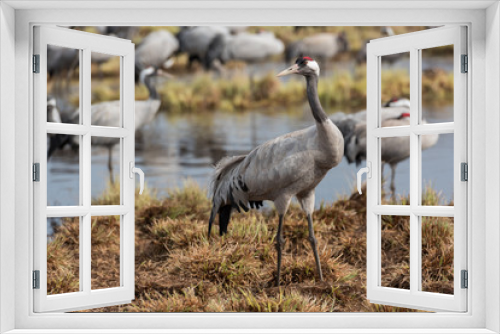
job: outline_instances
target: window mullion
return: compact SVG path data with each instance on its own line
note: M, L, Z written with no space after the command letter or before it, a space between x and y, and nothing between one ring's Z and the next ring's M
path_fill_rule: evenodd
M81 222L80 245L80 266L81 270L80 285L82 291L90 294L91 290L91 215L89 210L83 218ZM91 50L87 48L82 51L82 58L80 70L81 76L81 104L80 108L81 112L80 117L84 126L90 130L91 122ZM79 161L82 161L82 201L84 206L90 209L91 203L91 134L88 130L82 137L82 159Z
M419 188L420 173L419 138L414 131L418 124L418 119L420 107L420 92L419 87L420 77L419 50L414 48L410 50L410 98L411 100L410 113L410 201L411 214L410 215L410 292L415 293L420 290L420 264L421 260L419 251L420 247L420 243L419 218L414 211L420 203Z

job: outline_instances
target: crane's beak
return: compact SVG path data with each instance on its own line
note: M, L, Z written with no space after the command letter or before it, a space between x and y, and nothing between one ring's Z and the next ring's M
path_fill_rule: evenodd
M299 68L297 64L293 64L292 66L284 70L278 74L277 73L277 77L283 76L291 74L295 74L299 72L298 71Z

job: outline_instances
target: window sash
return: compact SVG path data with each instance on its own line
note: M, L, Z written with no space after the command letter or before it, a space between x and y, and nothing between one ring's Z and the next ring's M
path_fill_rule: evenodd
M467 162L466 99L466 84L467 76L460 73L460 55L467 53L465 40L466 32L465 27L451 26L395 36L372 41L367 45L367 160L372 164L372 176L367 183L367 296L371 302L427 310L456 311L465 312L467 308L467 289L461 289L460 271L467 268L467 229L466 225L467 213L467 184L460 181L460 162ZM421 49L443 46L454 44L454 122L438 124L418 124L421 113ZM419 291L421 287L421 216L435 216L454 217L454 295L448 295ZM419 135L433 133L455 133L454 140L454 208L421 206L421 184L421 151ZM410 91L411 101L409 126L381 128L381 56L410 51ZM381 214L394 215L408 215L410 219L410 290L381 287ZM381 155L381 137L410 136L410 205L405 206L380 205Z
M106 304L130 302L134 297L134 212L135 180L130 178L128 171L130 161L134 161L135 137L135 123L134 106L135 102L134 83L134 45L129 41L116 38L81 32L63 28L42 26L35 27L34 46L34 54L40 54L40 73L33 74L34 86L34 161L40 163L41 181L34 184L34 270L40 270L40 289L33 289L35 312L71 311L91 308ZM53 45L80 50L80 124L66 124L48 123L46 119L47 83L47 45ZM47 221L48 217L80 217L79 241L80 247L79 265L80 269L79 279L80 291L55 295L47 295ZM47 144L46 137L48 133L60 133L79 136L80 140L80 197L78 206L47 206ZM98 52L120 56L120 71L121 127L107 127L91 125L91 52ZM91 217L97 215L120 215L120 286L115 288L91 290ZM91 136L115 137L120 139L120 182L121 200L120 205L104 206L91 205Z

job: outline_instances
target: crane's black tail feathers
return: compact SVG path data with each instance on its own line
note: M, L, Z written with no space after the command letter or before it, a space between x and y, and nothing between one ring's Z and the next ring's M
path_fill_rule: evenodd
M215 206L212 207L212 209L209 220L208 233L208 238L210 238L212 226L216 216L218 212L219 214L219 223L220 231L219 229L220 236L227 233L232 211L232 205L223 205L217 212Z
M219 218L220 236L227 233L228 227L230 221L232 209L232 205L224 205L226 206L222 206L219 210Z

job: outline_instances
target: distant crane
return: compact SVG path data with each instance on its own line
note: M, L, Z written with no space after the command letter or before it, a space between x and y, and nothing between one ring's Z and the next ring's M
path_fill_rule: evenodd
M176 37L179 42L179 52L187 53L189 58L189 67L191 67L194 61L199 61L203 66L206 71L213 67L213 60L221 54L222 50L214 50L218 47L224 47L226 39L226 37L230 35L230 31L227 27L219 26L197 26L195 27L182 27Z
M259 33L253 34L243 32L228 38L225 45L221 50L223 50L221 57L223 62L231 60L238 60L248 62L257 62L272 56L281 54L284 50L284 45L282 41L276 37L274 33L269 31L260 31Z
M216 166L210 184L209 193L213 201L208 227L208 235L210 236L212 225L217 214L219 214L220 235L226 234L232 211L248 210L255 207L259 208L264 200L273 201L279 216L279 223L276 239L276 247L278 255L276 285L279 286L282 257L282 248L285 241L282 234L284 217L293 196L297 198L308 217L309 241L313 250L319 279L323 279L314 231L312 217L315 199L315 188L330 169L338 165L343 157L344 146L343 135L324 112L320 103L317 88L320 70L318 63L309 57L299 57L294 65L278 74L278 76L297 74L304 76L306 80L308 101L316 124L308 128L281 136L256 147L247 155L223 158Z
M328 33L319 33L291 43L287 47L285 51L285 58L288 63L293 59L307 54L318 59L320 61L324 62L341 52L345 52L349 50L349 45L345 33L342 32L338 34Z
M196 60L200 62L206 70L213 69L220 69L220 66L230 60L238 60L248 62L257 62L274 55L280 54L284 51L284 46L283 42L275 37L274 33L266 31L262 31L255 34L248 33L241 29L234 27L210 26L200 26L198 27L183 27L177 36L180 44L179 52L186 52L189 56L189 65Z
M138 130L153 120L160 107L161 102L159 98L155 87L151 82L152 78L157 75L162 76L170 76L160 69L149 67L141 71L140 81L144 83L148 89L149 93L149 100L135 101L135 129ZM121 100L116 100L97 103L91 106L91 125L104 126L118 126L120 121ZM92 145L105 146L108 150L108 168L110 173L110 177L112 184L114 181L113 177L112 154L113 147L120 141L115 138L101 137L92 136ZM64 140L66 135L54 135L58 139L51 140L48 152L48 159L56 149L62 149L68 142ZM73 123L77 123L80 111L76 110L72 117ZM49 107L52 111L52 104L47 103L47 113L49 113Z
M333 121L346 134L344 140L345 145L344 149L346 158L349 163L355 163L358 167L362 160L366 160L366 111L362 111L352 116L341 119L337 118ZM390 165L391 169L391 181L390 187L393 198L395 195L395 174L398 163L407 159L410 155L410 140L408 136L403 137L392 137L382 138L381 147L381 161ZM405 126L410 125L409 100L402 98L394 98L387 102L381 110L382 122L382 127ZM438 133L429 135L421 136L421 145L423 151L433 146L437 143L439 137ZM422 125L427 122L423 118Z
M172 62L171 58L178 49L179 47L179 41L169 32L163 29L161 30L153 31L143 39L141 43L136 47L135 54L135 81L138 82L140 78L139 77L142 71L147 68L152 66L158 68L167 68L171 66Z

